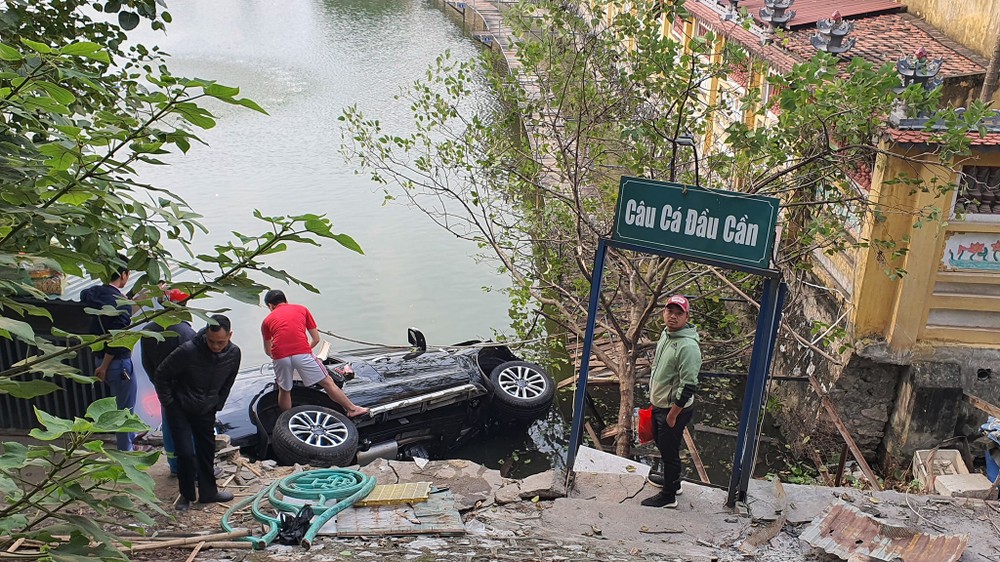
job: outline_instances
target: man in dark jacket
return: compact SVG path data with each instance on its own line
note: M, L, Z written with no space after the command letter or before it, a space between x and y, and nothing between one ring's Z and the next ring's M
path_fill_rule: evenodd
M214 456L215 450L214 429L216 413L223 408L236 378L241 358L240 348L230 342L232 334L230 319L222 315L212 315L213 322L197 333L193 339L183 344L170 354L157 369L154 384L173 434L178 464L178 484L181 497L176 507L181 511L187 510L195 499L195 479L198 485L198 499L199 503L224 502L233 499L232 493L218 490L214 473Z
M81 292L81 302L90 308L101 309L107 306L118 309L119 315L92 315L90 333L98 336L105 335L114 330L121 330L129 327L134 309L128 302L122 291L128 280L131 272L123 265L112 276L107 284L89 288ZM94 353L95 367L95 376L109 386L118 408L132 412L136 403L137 386L133 374L131 349L124 347L115 347L107 346ZM132 451L135 434L128 432L117 433L117 448L122 451ZM118 256L122 263L126 261L124 256Z
M152 337L144 337L141 341L141 357L142 365L150 380L155 386L155 377L157 369L170 354L182 344L194 338L195 332L189 322L182 321L165 328L155 321L151 321L142 327L143 331L154 332L163 334L163 340L159 341ZM164 449L171 474L176 475L178 470L172 431L164 413L161 424L161 431ZM176 289L169 289L164 292L164 297L168 300L183 306L189 298L188 294ZM165 408L161 401L161 412L165 412Z

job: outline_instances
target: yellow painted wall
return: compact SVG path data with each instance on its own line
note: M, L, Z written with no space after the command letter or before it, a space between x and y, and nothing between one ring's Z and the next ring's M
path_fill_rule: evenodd
M855 336L859 338L870 337L884 338L888 333L899 282L888 275L885 270L903 266L906 260L894 259L875 249L870 248L860 253L853 295ZM890 207L906 209L913 207L914 197L904 189L895 190L883 185L884 180L905 171L912 176L918 172L902 160L879 155L873 175L870 199L873 203ZM862 240L882 239L901 240L910 230L910 215L888 212L882 220L871 220L864 224L861 235Z
M991 55L1000 30L1000 0L906 0L908 12L925 20L930 24L944 32L947 36L987 58Z

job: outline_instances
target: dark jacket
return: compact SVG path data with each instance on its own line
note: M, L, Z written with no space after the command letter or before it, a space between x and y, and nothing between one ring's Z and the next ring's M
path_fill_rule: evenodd
M156 370L154 384L161 403L166 408L177 408L185 414L196 415L214 414L223 408L235 380L241 362L241 352L237 345L230 343L221 353L214 353L206 346L205 329L201 329L193 339L182 344L165 359Z
M121 330L127 328L131 322L131 305L125 303L119 304L118 300L126 298L117 288L110 285L105 284L88 288L81 292L81 302L88 307L100 309L107 305L117 308L121 312L116 316L92 315L90 329L92 335L104 335L113 330ZM131 349L123 347L108 347L96 352L95 355L98 359L102 358L105 352L111 354L114 359L131 358Z
M141 344L141 362L151 382L154 381L157 368L161 365L168 355L184 343L193 339L196 333L188 322L182 321L165 329L156 322L150 322L143 327L142 331L156 332L161 333L167 331L175 333L171 335L165 335L161 342L152 337L143 337Z

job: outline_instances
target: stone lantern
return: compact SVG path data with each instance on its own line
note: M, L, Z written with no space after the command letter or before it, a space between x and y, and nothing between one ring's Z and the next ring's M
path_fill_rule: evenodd
M762 21L768 24L769 30L772 32L778 28L787 28L789 21L795 17L796 12L789 9L795 0L764 0L765 6L759 9L759 16Z
M896 67L902 82L902 90L913 84L919 84L926 89L930 90L940 85L942 81L937 76L943 64L943 59L930 59L925 49L921 47L912 55L900 58L897 62Z
M839 11L835 11L830 18L817 21L817 33L811 37L811 43L815 49L839 56L850 50L856 44L856 39L846 37L854 28L854 23L844 20Z

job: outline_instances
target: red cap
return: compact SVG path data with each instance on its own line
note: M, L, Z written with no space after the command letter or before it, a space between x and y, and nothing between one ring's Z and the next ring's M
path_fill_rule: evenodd
M172 302L178 303L186 300L191 296L186 293L180 290L176 289L169 289L164 292L164 296Z
M682 295L673 295L667 300L666 304L667 306L674 305L678 306L683 309L684 313L689 313L689 302L687 298Z

